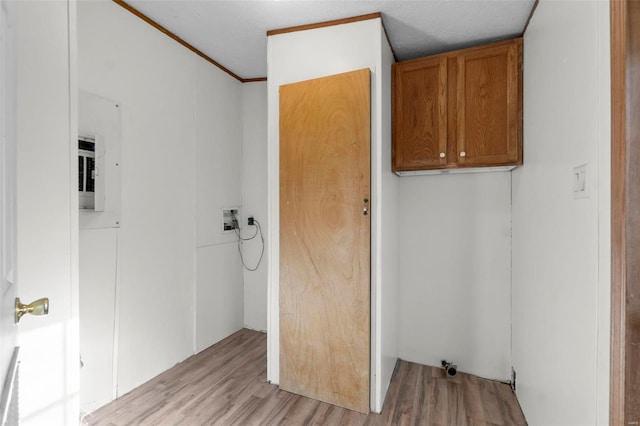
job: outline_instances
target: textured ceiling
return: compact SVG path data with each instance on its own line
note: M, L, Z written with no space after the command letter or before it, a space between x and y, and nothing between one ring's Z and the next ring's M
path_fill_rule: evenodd
M392 47L399 60L404 60L521 35L535 0L316 0L127 0L128 4L166 28L242 78L265 77L267 73L266 46L266 31L271 30L356 16L381 11Z

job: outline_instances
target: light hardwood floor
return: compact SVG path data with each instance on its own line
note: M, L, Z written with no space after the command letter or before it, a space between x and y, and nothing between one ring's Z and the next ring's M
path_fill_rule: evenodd
M244 329L188 359L86 417L85 422L90 425L365 425L413 425L460 426L527 425L510 385L482 379L462 373L453 378L446 378L442 369L401 361L397 364L384 406L383 413L365 415L283 391L266 382L266 334Z

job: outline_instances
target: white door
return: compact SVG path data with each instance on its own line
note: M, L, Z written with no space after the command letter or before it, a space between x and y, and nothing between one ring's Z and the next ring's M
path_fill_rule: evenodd
M75 1L52 1L14 2L10 0L0 0L5 16L15 11L14 56L3 39L3 90L2 186L2 213L3 287L0 324L2 353L2 374L6 375L5 359L16 343L20 346L19 391L21 425L72 425L78 423L78 372L79 366L77 310L77 236L78 222L76 182L72 177L77 176L77 154L72 152L77 131L75 90ZM5 290L16 292L15 277L19 277L20 285L18 295L25 303L47 296L50 301L49 315L40 317L25 316L17 327L12 324L14 294L8 294ZM5 262L5 252L13 254L10 262ZM8 272L12 286L3 281ZM8 69L17 70L11 81ZM14 128L15 132L5 132L5 123L7 129Z
M0 285L0 384L7 383L2 392L0 399L0 425L16 423L15 401L17 393L12 385L17 365L17 337L13 319L14 303L17 291L16 278L17 269L16 256L16 188L16 101L15 42L13 29L15 24L15 4L3 1L0 4L0 130L1 134L0 151Z

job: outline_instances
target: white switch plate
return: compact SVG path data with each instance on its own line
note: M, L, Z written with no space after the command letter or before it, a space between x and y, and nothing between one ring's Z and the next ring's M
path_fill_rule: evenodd
M588 163L582 165L574 167L573 172L572 178L573 186L573 199L584 198L589 198L589 184L588 167Z

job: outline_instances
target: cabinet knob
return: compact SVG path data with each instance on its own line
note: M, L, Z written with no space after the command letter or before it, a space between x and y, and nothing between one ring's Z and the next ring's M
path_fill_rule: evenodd
M444 158L445 157L445 153L444 152L440 152L439 156L441 157L439 158Z
M466 156L466 152L464 151L460 152L460 157L464 157Z

